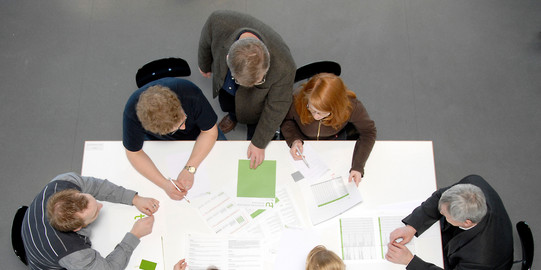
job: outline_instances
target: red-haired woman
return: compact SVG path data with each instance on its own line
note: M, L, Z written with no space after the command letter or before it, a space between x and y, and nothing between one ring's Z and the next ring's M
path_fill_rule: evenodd
M350 172L349 181L354 181L358 186L364 174L364 166L374 145L377 133L374 121L371 120L364 106L356 97L355 93L347 89L341 78L333 74L321 73L314 76L294 93L293 102L281 126L281 131L290 149L290 153L295 160L303 159L296 150L297 146L302 154L304 140L327 140L346 139L345 128L347 124L351 123L359 134L354 150Z

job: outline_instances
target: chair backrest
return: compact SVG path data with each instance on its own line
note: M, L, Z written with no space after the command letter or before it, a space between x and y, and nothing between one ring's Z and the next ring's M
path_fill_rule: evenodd
M137 71L136 76L136 83L139 88L150 82L166 77L181 77L190 76L191 72L190 68L188 64L184 59L178 58L165 58L161 59L155 60L146 64Z
M533 262L534 252L534 242L533 235L529 226L525 221L521 221L516 224L516 228L521 242L522 250L522 260L514 262L516 263L520 262L522 270L530 270Z
M23 219L28 208L27 206L21 206L17 211L14 217L12 225L11 234L12 246L15 253L18 258L27 266L27 260L23 242L21 234L21 231Z
M338 63L330 61L320 61L318 62L311 63L297 69L294 81L295 82L310 78L315 75L319 73L332 73L340 77L341 71L341 67Z

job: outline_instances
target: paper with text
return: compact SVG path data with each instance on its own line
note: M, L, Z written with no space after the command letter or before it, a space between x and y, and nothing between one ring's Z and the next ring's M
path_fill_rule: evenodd
M221 270L255 270L263 268L262 261L263 254L261 246L261 239L251 237L229 236L223 236L200 234L188 234L187 237L186 249L188 254L187 259L190 270L205 270L210 266L214 266Z
M395 229L405 225L400 221L404 216L382 216L378 217L340 218L340 226L342 249L342 258L345 260L384 260L384 257L387 252L387 247L389 240L390 233ZM415 240L413 239L406 245L411 252L415 254Z
M311 182L315 182L319 180L329 169L326 163L322 160L314 149L310 145L308 142L305 142L303 146L303 155L310 167L309 169L303 161L304 160L294 160L290 154L289 156L290 160L296 169L300 171L304 178Z
M212 230L216 233L234 234L250 223L251 218L245 210L237 206L234 200L233 200L224 192L213 194L207 194L201 197L196 204L196 206L200 212L203 218Z

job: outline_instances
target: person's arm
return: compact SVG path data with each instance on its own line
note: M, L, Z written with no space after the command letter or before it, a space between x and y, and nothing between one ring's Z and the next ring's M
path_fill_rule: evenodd
M125 269L129 262L131 256L134 250L140 242L140 238L151 233L155 217L151 216L136 221L131 231L125 235L123 239L107 257L102 257L99 252L91 248L83 249L72 253L59 260L59 265L69 270L73 269L84 270L116 270Z
M179 192L169 180L161 174L155 165L147 154L142 150L134 152L130 151L126 149L126 153L127 157L131 164L139 173L164 190L171 199L176 200L181 200L185 196L186 192Z
M440 199L443 192L450 187L446 187L438 190L433 193L432 196L422 203L419 207L415 208L411 214L402 220L403 223L412 227L416 230L415 236L419 236L436 222L441 219L442 216L438 209L439 198Z
M191 154L186 164L188 166L192 166L198 168L201 163L207 156L212 149L216 141L218 134L218 129L216 124L211 129L207 130L202 130L196 140ZM188 190L193 186L194 174L189 173L186 169L182 169L177 178L177 181L184 187Z
M289 110L284 119L280 127L280 131L284 138L287 144L290 148L293 146L293 142L297 140L303 142L306 137L301 131L299 127L299 123L295 119L299 117L297 111L296 113L295 105L292 103Z
M213 16L211 15L207 20L202 29L201 32L198 49L198 63L200 72L206 77L205 74L212 72L211 66L213 61L213 58L211 49L212 35L211 30L212 20Z
M265 106L259 119L252 139L249 146L248 145L247 155L250 160L250 168L255 169L265 160L265 149L267 145L273 137L276 131L287 113L292 101L292 89L294 76L294 72L291 74L287 74L276 83L272 85L265 102Z
M364 175L364 167L367 160L374 146L377 134L377 130L374 122L369 116L367 111L361 102L355 99L353 104L353 109L352 114L349 121L353 124L360 135L356 142L352 158L352 165L351 170L354 170L360 172L362 178Z

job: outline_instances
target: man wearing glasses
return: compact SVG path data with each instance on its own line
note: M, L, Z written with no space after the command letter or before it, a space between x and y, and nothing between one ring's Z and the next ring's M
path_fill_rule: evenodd
M212 149L218 136L217 116L200 89L194 84L184 79L168 77L148 83L133 93L126 104L123 116L123 142L128 160L138 172L164 190L171 199L181 200L193 185L194 177L197 168ZM195 140L193 150L184 168L172 183L157 168L150 158L142 149L145 140ZM175 186L179 186L180 192Z
M219 127L225 134L233 129L238 122L247 124L248 130L247 139L251 141L246 154L251 159L250 168L257 168L264 160L265 148L277 131L288 110L292 100L292 90L296 68L294 61L287 46L278 33L262 22L252 16L232 11L216 11L210 15L202 29L198 52L198 62L200 71L203 76L208 78L213 77L212 89L214 99L218 96L221 109L228 114L219 122Z

